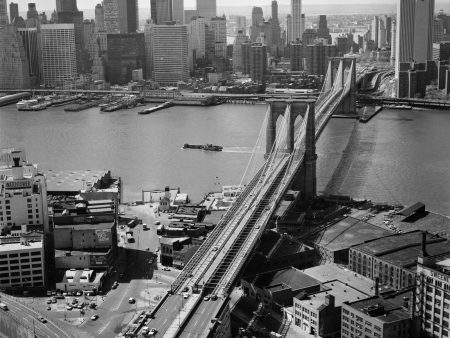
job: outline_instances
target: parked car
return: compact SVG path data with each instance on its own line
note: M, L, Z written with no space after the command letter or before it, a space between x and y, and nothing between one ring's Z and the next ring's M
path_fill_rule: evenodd
M137 301L132 297L130 297L128 301L130 305L131 304L133 304Z
M47 321L44 317L40 316L39 315L38 319L40 322L44 323L48 322Z
M171 269L166 267L165 267L161 270L166 271L171 271Z
M96 321L99 317L96 313L95 315L91 316L91 318L89 318L93 321Z

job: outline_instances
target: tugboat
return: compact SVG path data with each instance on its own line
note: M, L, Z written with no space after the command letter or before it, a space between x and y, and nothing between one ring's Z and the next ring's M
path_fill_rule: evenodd
M199 145L184 144L183 149L195 149L207 151L217 151L215 152L222 151L224 147L220 146L211 144Z

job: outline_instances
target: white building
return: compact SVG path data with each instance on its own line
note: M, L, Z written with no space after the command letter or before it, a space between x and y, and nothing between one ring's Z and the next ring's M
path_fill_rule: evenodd
M187 81L189 77L188 54L188 34L186 25L154 25L152 31L153 75L154 81L163 84L175 84L180 81Z
M63 85L65 81L73 81L75 78L77 73L76 62L75 35L74 24L45 24L41 26L41 41L42 57L43 79L45 85L54 87Z
M49 224L48 219L47 194L47 189L45 176L37 171L37 166L26 163L25 155L23 151L3 150L0 154L0 229L7 230L15 225L19 226L23 224L40 225L44 225L44 231L48 231Z
M20 242L4 243L0 246L0 288L43 287L44 285L44 252L42 242L28 242L22 238Z

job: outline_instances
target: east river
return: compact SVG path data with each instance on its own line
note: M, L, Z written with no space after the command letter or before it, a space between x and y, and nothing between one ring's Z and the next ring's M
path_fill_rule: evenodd
M206 192L221 190L222 185L239 184L262 126L266 110L265 105L225 105L205 108L199 107L175 107L149 115L140 116L136 112L140 109L125 110L111 113L100 113L98 108L76 113L64 112L62 107L36 112L18 112L14 105L0 108L0 148L16 147L25 150L29 161L36 163L44 170L109 169L124 180L124 196L127 201L141 199L141 189L157 189L165 186L180 187L182 191L188 193L193 201L199 201ZM450 111L391 111L382 112L367 124L362 124L346 119L332 119L318 142L318 191L338 194L345 194L374 201L407 204L419 201L424 202L429 210L450 215ZM181 149L184 143L199 144L211 143L224 146L224 152L207 152Z

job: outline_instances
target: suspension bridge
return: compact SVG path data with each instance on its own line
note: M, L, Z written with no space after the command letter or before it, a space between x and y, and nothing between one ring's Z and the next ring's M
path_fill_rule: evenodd
M229 295L243 267L257 244L278 204L288 189L292 187L300 192L301 199L306 204L311 203L316 195L316 159L315 144L333 113L356 113L356 81L357 77L356 60L352 58L334 58L329 61L328 72L321 92L317 100L268 100L265 119L241 183L248 182L244 190L192 258L172 285L171 291L153 312L151 326L158 331L157 335L163 337L231 337L229 318ZM264 161L257 156L266 144Z

